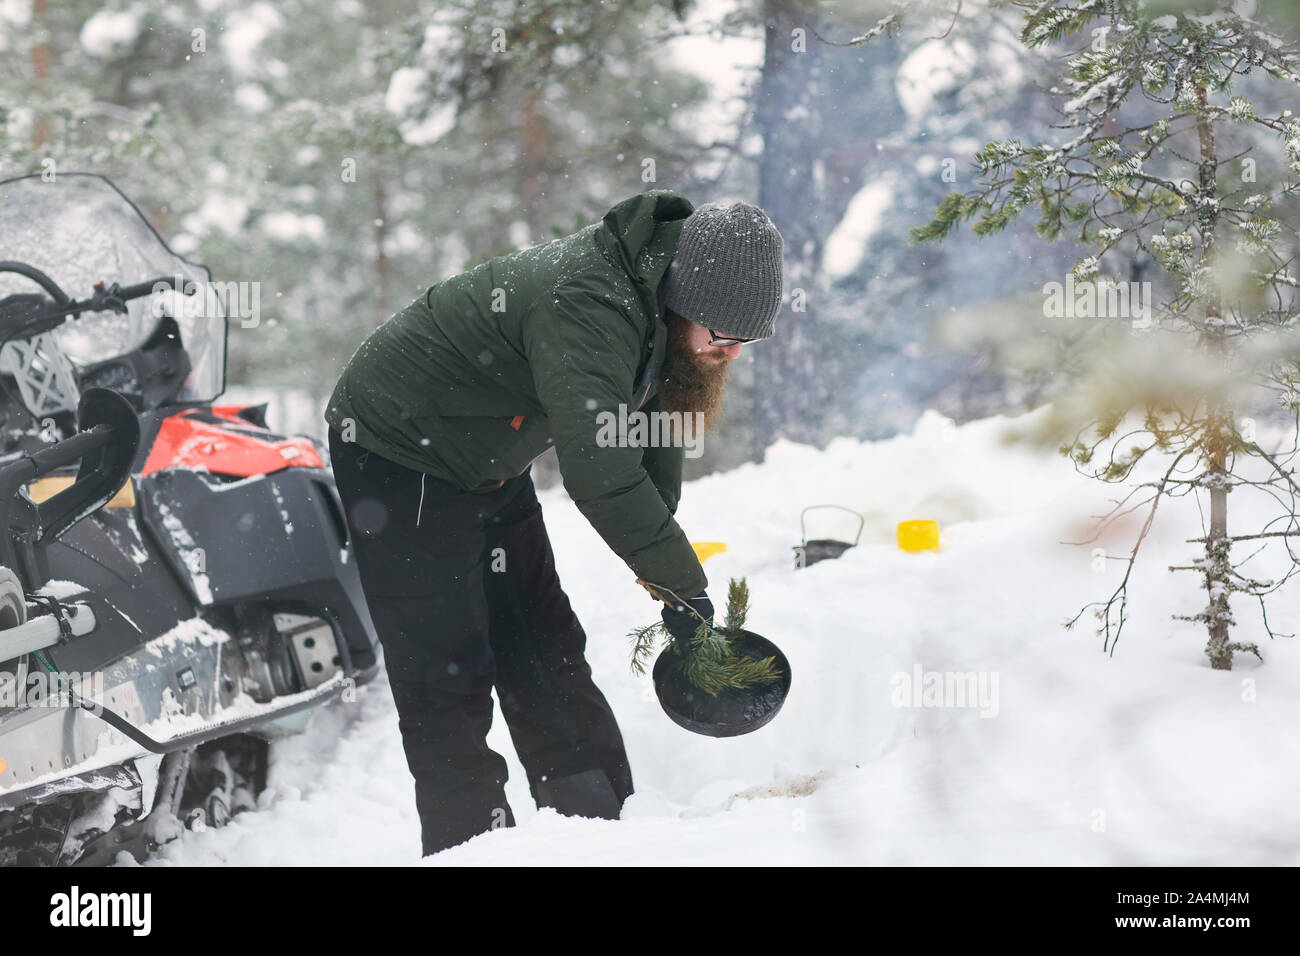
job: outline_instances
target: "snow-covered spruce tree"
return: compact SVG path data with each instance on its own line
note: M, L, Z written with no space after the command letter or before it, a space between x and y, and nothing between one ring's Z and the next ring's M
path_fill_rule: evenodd
M1111 343L1107 370L1092 370L1108 387L1091 391L1074 439L1060 446L1080 470L1106 482L1125 483L1138 462L1153 451L1168 457L1162 478L1133 487L1098 524L1097 534L1118 517L1149 507L1120 583L1108 600L1087 605L1066 626L1094 607L1105 647L1112 650L1124 625L1128 584L1137 555L1163 497L1207 491L1210 509L1203 556L1182 567L1202 574L1209 601L1201 612L1175 618L1204 622L1210 635L1205 651L1215 669L1230 669L1235 650L1260 654L1255 643L1231 640L1230 594L1257 597L1263 614L1266 596L1300 568L1292 543L1300 533L1295 504L1300 489L1284 457L1265 451L1233 416L1236 405L1258 388L1270 389L1300 427L1297 349L1296 202L1300 197L1300 122L1289 108L1269 113L1241 91L1279 88L1282 103L1300 86L1300 58L1294 44L1254 17L1250 3L1162 4L1132 0L1011 0L993 5L1017 7L1025 13L1021 39L1029 47L1073 44L1059 83L1044 93L1057 98L1062 118L1052 142L993 141L976 153L979 187L945 197L931 223L912 232L915 241L938 241L966 219L979 237L999 233L1028 206L1038 206L1037 232L1054 240L1068 229L1097 250L1077 263L1063 288L1094 309L1082 312ZM1112 321L1144 284L1120 281L1116 267L1144 254L1161 267L1160 298L1141 328ZM1285 511L1256 534L1228 535L1228 494L1244 484L1273 493ZM1233 543L1266 537L1285 546L1291 563L1280 580L1254 580L1230 556ZM1261 481L1242 474L1251 458L1270 469ZM1141 426L1117 435L1129 415L1141 416ZM1135 359L1159 355L1161 368Z

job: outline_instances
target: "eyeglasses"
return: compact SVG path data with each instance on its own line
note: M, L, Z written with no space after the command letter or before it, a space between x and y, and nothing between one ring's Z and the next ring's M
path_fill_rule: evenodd
M754 341L754 339L739 338L733 337L719 336L711 328L707 330L712 334L708 345L724 348L734 345L748 343Z

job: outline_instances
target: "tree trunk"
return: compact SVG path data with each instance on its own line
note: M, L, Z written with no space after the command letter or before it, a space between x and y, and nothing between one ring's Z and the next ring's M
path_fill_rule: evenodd
M376 278L376 290L380 307L376 312L376 316L387 316L391 304L389 295L390 279L390 269L386 251L386 241L388 232L387 215L387 198L384 183L384 175L374 175L374 204L373 234L375 246L375 257L374 266ZM382 324L384 319L376 318L376 325Z
M1223 397L1211 394L1208 402L1206 432L1206 483L1210 489L1210 528L1205 547L1205 581L1208 595L1207 620L1209 639L1205 650L1213 669L1231 669L1233 648L1229 641L1229 627L1232 621L1229 603L1231 567L1229 557L1231 545L1227 530L1227 498L1229 480L1226 468L1228 438L1233 429L1232 414ZM1198 88L1199 111L1197 125L1200 152L1199 185L1202 202L1200 217L1203 247L1203 262L1212 266L1218 214L1217 205L1209 200L1217 199L1217 163L1213 122L1206 112L1206 89ZM1225 353L1225 327L1216 291L1206 305L1206 345L1212 355L1221 356Z
M824 188L818 175L821 110L819 82L823 46L812 34L814 3L798 0L764 0L765 52L759 88L757 121L764 143L759 168L758 201L783 235L786 297L773 338L754 347L754 457L758 458L771 442L782 435L797 441L816 443L819 436L818 421L827 398L817 367L817 296L813 288L824 239L820 213ZM797 50L795 29L803 29Z
M34 92L38 101L44 90L45 82L48 77L51 52L48 40L47 0L33 0L33 21L35 29L46 37L32 49L31 55L34 78ZM48 141L50 134L49 120L39 115L34 125L33 140L33 148L38 149Z
M535 87L530 86L523 91L521 102L522 117L521 132L521 151L518 171L520 178L518 189L522 217L529 227L529 240L533 242L543 241L541 219L539 215L539 200L543 192L541 177L547 158L551 151L549 132L538 91Z

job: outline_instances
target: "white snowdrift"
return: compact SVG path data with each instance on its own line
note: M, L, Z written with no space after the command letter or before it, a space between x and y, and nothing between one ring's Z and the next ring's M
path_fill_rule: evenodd
M763 462L687 484L678 518L693 540L726 540L729 549L706 563L714 600L721 605L729 576L747 576L753 597L749 627L778 642L791 660L794 689L777 720L753 735L719 741L689 734L663 716L646 680L629 673L627 629L654 619L657 608L559 490L541 495L563 582L589 635L588 659L621 724L638 788L618 822L577 819L535 809L499 712L489 742L511 762L507 792L519 825L484 835L423 862L427 865L568 864L1293 864L1299 862L1300 807L1288 798L1300 773L1300 673L1293 641L1265 638L1256 607L1236 597L1237 639L1260 640L1266 663L1241 655L1231 673L1209 669L1201 627L1169 617L1201 610L1205 594L1194 575L1166 570L1195 556L1202 523L1193 499L1164 503L1133 577L1125 633L1112 657L1104 654L1086 615L1072 631L1061 626L1087 602L1106 599L1123 571L1117 560L1094 572L1093 544L1072 547L1119 489L1085 480L1060 455L1006 447L998 440L1005 428L1034 420L993 418L952 429L928 413L912 435L867 444L841 438L823 452L781 442ZM419 862L419 825L387 683L381 678L316 716L306 734L274 744L271 782L259 812L240 815L224 830L190 834L161 853L159 865L387 865ZM862 543L839 559L794 570L800 508L827 501L865 514ZM910 706L901 681L919 671L983 680L984 706ZM893 540L898 520L936 518L943 531L941 552L902 553ZM1279 632L1294 633L1299 620L1294 583L1274 594L1268 621ZM853 522L817 511L809 515L809 537L851 537ZM1246 514L1273 514L1242 491L1231 496L1230 529L1254 530ZM1099 545L1124 554L1140 526L1141 515Z

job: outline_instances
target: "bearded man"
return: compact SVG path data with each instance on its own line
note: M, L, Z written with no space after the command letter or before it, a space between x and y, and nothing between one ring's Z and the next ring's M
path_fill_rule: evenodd
M424 856L515 821L504 794L507 762L487 745L494 688L536 804L567 814L615 819L634 787L619 727L584 658L586 636L560 584L529 471L533 460L554 445L564 488L593 528L663 606L662 617L674 639L688 641L700 617L713 620L705 572L674 516L681 489L683 445L599 441L603 420L622 411L700 413L706 429L718 420L728 368L744 343L772 337L782 294L782 237L763 211L746 203L700 205L671 190L650 190L617 203L601 220L559 240L494 258L434 286L368 336L349 361L327 406L331 458L366 599L382 646L421 823Z

